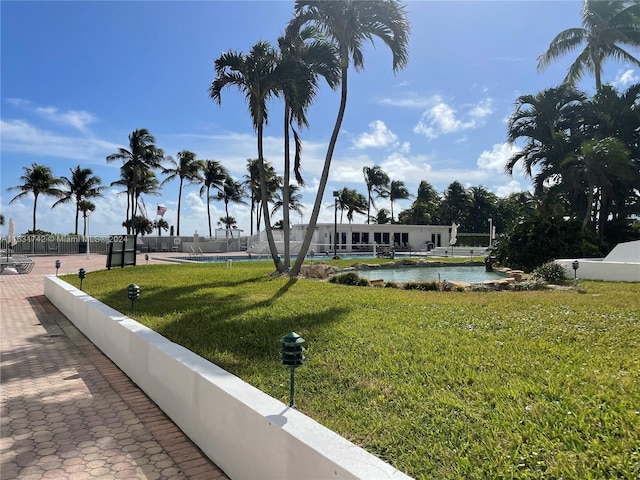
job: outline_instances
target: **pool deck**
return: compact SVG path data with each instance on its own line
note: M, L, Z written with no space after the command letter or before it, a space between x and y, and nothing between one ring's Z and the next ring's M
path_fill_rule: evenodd
M121 371L60 313L44 296L44 276L55 274L55 260L61 260L60 273L76 273L82 267L88 272L105 269L106 256L99 254L32 256L36 264L30 274L0 275L0 325L1 329L0 396L0 466L2 479L38 480L47 478L73 480L158 479L220 480L229 478L200 451L196 445ZM165 263L164 257L181 255L174 253L151 253L149 263ZM144 253L137 256L138 264L145 264Z

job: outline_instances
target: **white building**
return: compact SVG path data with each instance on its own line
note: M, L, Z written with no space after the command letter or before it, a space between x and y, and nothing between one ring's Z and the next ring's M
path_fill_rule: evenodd
M429 251L439 248L450 248L452 226L430 225L368 224L344 224L322 223L316 225L315 233L309 251L318 254L334 253L334 247L337 253L378 252L390 249L397 251ZM299 251L308 227L305 223L291 226L291 253L295 254ZM268 245L265 232L261 232L260 237L247 248L250 253L269 253ZM283 253L283 242L282 231L276 230L274 236L279 253Z

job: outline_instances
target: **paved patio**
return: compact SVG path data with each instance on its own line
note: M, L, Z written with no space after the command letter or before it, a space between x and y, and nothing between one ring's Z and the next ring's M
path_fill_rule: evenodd
M48 301L44 295L44 275L55 274L55 260L61 260L60 273L77 273L82 266L87 272L105 268L106 256L97 254L83 255L34 256L35 268L28 275L0 275L0 337L0 478L25 480L46 478L75 480L86 479L170 479L219 480L229 478L200 451L162 411ZM162 256L177 256L170 254L152 254L149 263L162 262ZM145 262L143 253L137 257L140 264Z

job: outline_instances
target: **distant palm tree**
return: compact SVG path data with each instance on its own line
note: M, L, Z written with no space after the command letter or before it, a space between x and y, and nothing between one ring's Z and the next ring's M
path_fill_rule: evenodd
M257 132L257 144L258 152L260 184L265 229L273 262L279 272L285 270L280 260L271 229L267 201L268 195L264 164L263 145L263 129L268 120L267 101L270 97L278 94L278 89L282 81L282 76L278 68L278 55L268 42L259 41L252 48L249 54L244 54L230 51L221 55L215 62L216 77L210 86L209 91L210 98L220 104L222 90L228 86L234 86L244 93L247 100L254 128Z
M343 223L343 216L345 209L347 212L347 218L350 224L353 220L354 213L366 215L367 211L367 201L366 197L355 190L345 187L338 191L336 199L336 206L332 205L331 207L337 207L340 211L340 223Z
M303 214L304 210L304 206L302 203L302 195L303 194L299 193L300 188L301 187L295 184L291 184L289 190L290 194L289 197L289 206L288 210L293 211L301 215ZM272 217L279 209L284 207L284 202L281 196L276 193L275 199L271 212ZM283 230L285 230L284 225L284 219L283 222Z
M245 193L242 184L230 176L227 176L223 185L222 190L218 192L216 199L225 203L225 211L227 219L234 218L229 216L229 203L248 204L244 201ZM227 225L227 238L228 236L228 231L229 227Z
M172 157L168 157L169 167L163 167L162 171L167 177L162 181L161 186L179 177L179 191L178 198L177 221L176 235L180 237L180 225L181 203L183 184L186 179L188 185L196 184L202 182L203 178L200 173L203 166L202 162L196 160L196 154L188 150L183 150L177 153L178 161L174 160Z
M210 189L213 188L219 191L223 188L224 182L227 176L229 175L227 170L219 161L207 160L203 162L203 169L202 173L203 179L203 185L200 190L200 196L202 197L206 192L208 221L209 233L209 237L212 237L212 231L210 207L210 200L211 198Z
M387 198L388 196L390 177L384 172L380 166L374 166L372 167L363 167L363 173L368 194L367 211L367 223L370 223L371 216L370 211L371 205L375 206L373 194L379 197Z
M167 221L163 218L154 221L153 224L153 228L157 228L158 233L158 237L162 236L161 235L161 230L168 231L169 229L169 225Z
M81 200L78 205L78 211L82 212L83 220L83 237L87 237L87 219L90 213L94 211L96 207L94 203L88 200Z
M393 58L393 70L397 71L405 66L408 60L408 39L410 27L404 5L396 0L374 0L366 1L350 0L338 1L296 0L295 5L296 21L301 25L310 24L327 37L335 46L338 52L341 68L341 99L336 120L329 143L314 205L307 230L299 253L290 274L293 277L297 276L310 246L314 233L329 175L331 163L346 108L349 64L352 60L356 71L363 69L364 63L363 44L378 37L390 48Z
M596 221L602 213L600 209L603 204L603 197L613 195L615 191L616 180L626 180L631 179L637 182L640 180L637 169L630 160L629 149L617 138L587 140L581 145L577 154L568 156L564 162L564 166L569 167L571 171L569 181L571 181L586 194L586 202L585 215L582 221L582 227L584 231L591 223Z
M75 169L71 169L71 177L60 177L66 189L64 189L62 198L53 204L53 207L72 201L75 201L76 212L75 217L75 235L78 234L79 215L81 210L80 206L83 201L92 198L102 196L101 192L106 187L101 185L101 181L100 177L94 176L93 171L89 168L82 168L78 165Z
M570 67L564 82L574 86L583 76L586 70L595 75L596 90L600 90L602 83L601 77L604 63L608 58L613 58L640 66L640 61L619 45L628 45L634 47L640 46L640 3L636 0L584 0L582 11L582 28L571 28L563 31L554 38L548 48L538 59L538 71L544 70L554 61L584 44L584 48Z
M161 163L164 157L164 151L155 145L155 137L149 133L147 129L139 129L133 131L129 136L129 149L119 148L117 152L106 157L106 162L111 162L115 160L122 160L120 184L127 188L127 216L125 224L127 225L127 233L130 233L132 223L131 219L137 215L138 209L138 205L137 200L140 196L136 189L139 184L138 178L146 175L146 171L161 168Z
M400 200L410 199L412 195L411 195L403 182L399 180L392 180L389 185L388 196L390 200L390 205L391 223L395 222L394 221L393 206L395 201Z
M33 218L33 227L32 232L36 233L36 213L38 197L41 195L48 195L56 197L62 196L62 191L56 187L63 183L62 179L54 177L51 168L45 165L40 165L33 163L31 167L22 167L25 173L20 178L23 184L7 188L8 191L20 191L20 193L11 199L9 204L30 194L34 195Z

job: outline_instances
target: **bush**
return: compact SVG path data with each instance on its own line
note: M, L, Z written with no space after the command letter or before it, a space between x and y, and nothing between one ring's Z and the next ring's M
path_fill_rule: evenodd
M550 284L561 285L568 283L567 271L560 265L554 262L548 262L535 269L532 276L533 280L542 280Z
M369 284L368 280L360 277L354 272L349 272L349 273L333 276L328 282L345 285L360 286L368 286Z
M408 282L404 284L404 289L407 290L436 291L439 291L440 289L438 282L434 281L429 282Z
M531 272L537 267L552 260L561 258L592 257L601 257L603 252L602 245L596 235L589 231L582 231L581 222L552 216L540 217L536 216L528 219L518 224L503 238L499 242L495 250L496 259L500 264L513 269L520 269L526 272Z

